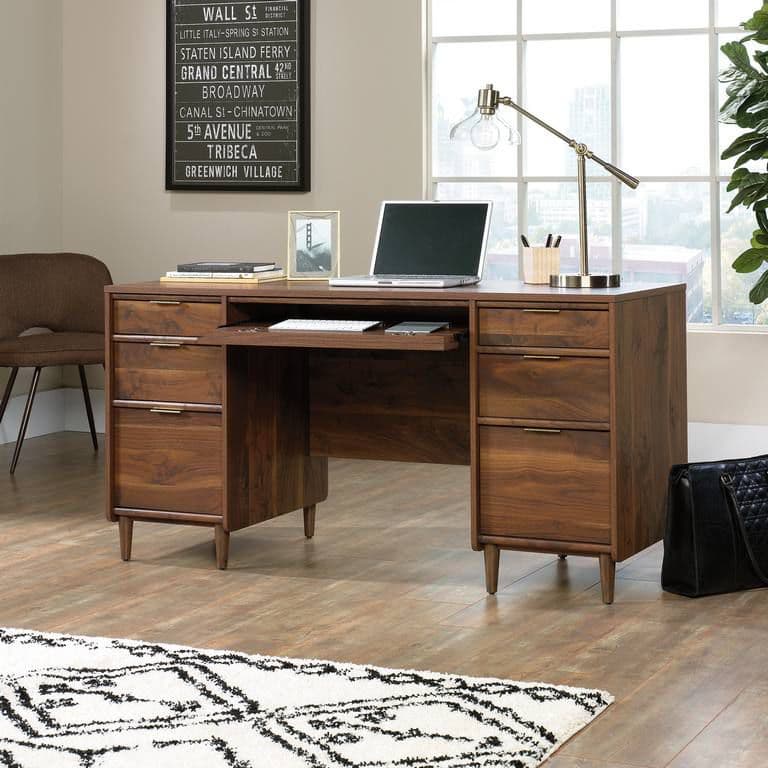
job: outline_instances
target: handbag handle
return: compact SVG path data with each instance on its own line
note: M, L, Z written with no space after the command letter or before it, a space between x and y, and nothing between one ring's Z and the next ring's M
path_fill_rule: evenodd
M723 473L720 478L721 484L725 492L726 500L732 515L735 520L739 530L752 566L757 577L766 586L768 586L768 579L757 560L751 547L744 522L739 512L738 503L733 485L733 477L728 473Z

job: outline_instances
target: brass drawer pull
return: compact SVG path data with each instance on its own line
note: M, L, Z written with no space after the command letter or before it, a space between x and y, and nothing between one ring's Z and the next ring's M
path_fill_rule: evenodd
M154 414L167 415L181 415L185 412L180 409L151 408L150 412Z
M153 305L174 306L179 306L183 303L181 301L165 300L149 300L149 304Z
M181 343L165 342L150 342L149 346L159 348L172 348L176 349L181 348L185 345Z
M542 360L557 361L561 360L561 356L551 355L523 355L523 360Z
M554 314L558 314L562 311L559 309L554 309L532 308L527 308L522 310L523 312L528 313L539 313Z
M554 434L559 434L563 431L559 429L537 428L524 428L525 432L533 433Z

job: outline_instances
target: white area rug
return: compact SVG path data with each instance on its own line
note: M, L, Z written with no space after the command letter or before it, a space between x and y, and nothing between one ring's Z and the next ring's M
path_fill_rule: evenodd
M12 768L164 768L171 765L186 768L365 768L463 768L492 767L527 768L536 766L608 706L613 697L600 691L312 661L253 656L128 641L71 637L0 628L0 765Z

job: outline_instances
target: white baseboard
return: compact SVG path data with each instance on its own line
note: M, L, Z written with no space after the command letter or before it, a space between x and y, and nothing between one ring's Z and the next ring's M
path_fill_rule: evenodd
M89 430L82 393L81 389L61 388L38 393L35 399L26 436L28 438L64 431L75 431L88 432ZM12 398L0 427L0 445L16 441L26 401L26 395ZM100 390L90 390L96 428L99 433L104 433L104 392Z
M702 461L735 458L768 453L768 426L698 423L689 423L689 460ZM81 390L73 388L63 388L39 393L35 401L26 437L35 437L62 431L88 432L88 426ZM19 396L12 399L0 428L0 444L15 442L27 396ZM104 392L100 390L90 390L97 432L104 433Z

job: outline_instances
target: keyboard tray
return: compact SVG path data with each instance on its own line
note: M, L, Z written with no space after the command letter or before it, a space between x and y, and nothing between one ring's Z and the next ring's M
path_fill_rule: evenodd
M270 323L244 323L231 326L223 326L199 338L197 343L226 346L246 346L280 348L349 349L370 350L402 350L446 352L459 348L461 339L467 335L467 328L454 327L439 330L430 334L402 335L386 333L384 328L360 332L290 331L269 332Z

